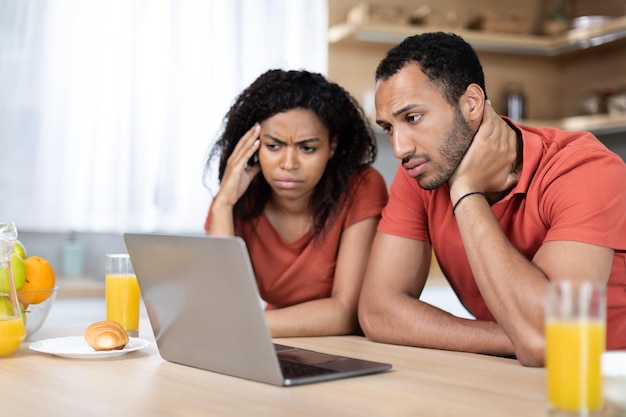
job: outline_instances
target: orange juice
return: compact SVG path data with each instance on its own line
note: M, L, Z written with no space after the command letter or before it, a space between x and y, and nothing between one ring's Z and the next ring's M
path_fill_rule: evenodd
M599 411L602 406L601 356L605 347L605 327L604 322L597 320L580 321L570 320L563 320L555 321L549 320L546 324L546 359L548 394L549 403L554 409L573 412L584 411Z
M137 275L131 274L122 275L108 274L105 277L105 288L106 314L107 320L116 321L129 333L136 335L139 325L140 291L136 276Z
M24 323L21 317L2 317L0 320L0 357L12 354L20 345L25 337L26 333Z

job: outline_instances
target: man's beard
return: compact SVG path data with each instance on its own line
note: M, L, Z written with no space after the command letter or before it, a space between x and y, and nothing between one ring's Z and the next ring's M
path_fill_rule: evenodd
M474 133L457 106L454 111L454 124L446 137L438 148L439 153L443 158L441 171L430 181L426 182L418 178L417 180L421 188L428 190L432 190L441 186L447 182L459 165L470 145L474 136Z

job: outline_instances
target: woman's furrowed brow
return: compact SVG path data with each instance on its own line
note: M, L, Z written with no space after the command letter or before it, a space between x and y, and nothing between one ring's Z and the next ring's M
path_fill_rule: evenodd
M317 137L313 137L311 138L307 138L300 140L295 143L299 144L303 144L320 142L322 140L321 139ZM285 144L287 142L278 138L268 134L265 134L262 136L273 141L281 144Z

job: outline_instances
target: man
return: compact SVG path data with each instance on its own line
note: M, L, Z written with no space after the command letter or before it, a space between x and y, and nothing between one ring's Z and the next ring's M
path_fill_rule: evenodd
M359 319L367 338L381 342L515 357L525 366L544 366L544 300L548 281L561 279L590 280L607 284L607 349L626 349L626 167L623 161L589 133L523 127L494 113L487 99L482 66L470 45L454 34L428 33L410 37L388 52L376 70L376 99L377 123L389 134L395 157L401 160L378 228L360 298ZM429 272L431 248L452 288L476 320L461 319L419 300Z

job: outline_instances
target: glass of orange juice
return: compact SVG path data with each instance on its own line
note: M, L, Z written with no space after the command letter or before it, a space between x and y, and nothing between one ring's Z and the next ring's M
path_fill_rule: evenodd
M14 223L0 222L0 357L9 356L18 349L25 337L26 333L21 311L18 300L13 277L11 262L14 245L17 238L17 230Z
M137 337L139 326L140 294L139 285L128 254L105 254L105 288L106 316L107 320L116 321L124 328L130 337Z
M606 313L605 285L588 282L576 282L564 280L549 283L546 304L546 363L548 399L552 416L590 416L601 415L603 406L602 387L601 356L605 349Z

